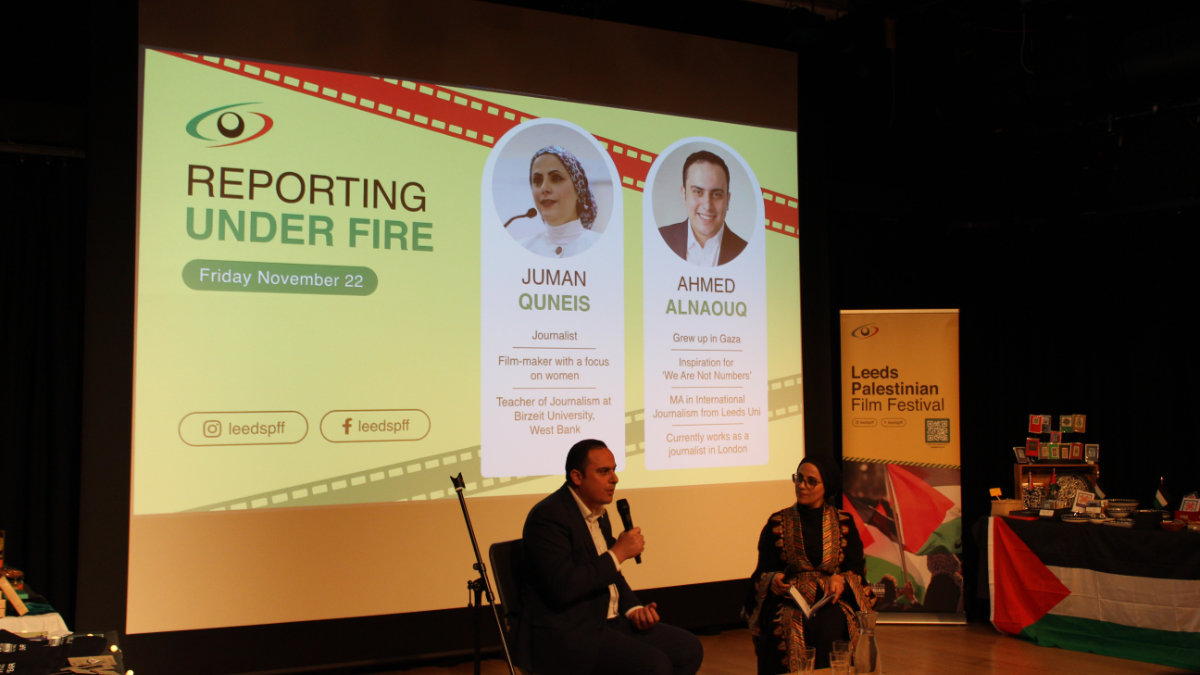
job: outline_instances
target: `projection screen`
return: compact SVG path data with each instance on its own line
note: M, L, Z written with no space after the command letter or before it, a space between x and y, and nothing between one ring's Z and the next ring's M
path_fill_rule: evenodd
M635 589L743 578L754 565L754 542L765 515L790 501L788 476L803 453L796 131L604 104L604 96L572 101L549 85L535 95L407 77L405 72L334 69L317 55L305 63L145 45L141 53L135 350L126 631L147 633L416 612L460 606L473 558L450 476L462 473L481 545L517 537L529 506L561 484L564 452L578 439L600 437L617 455L621 486L647 536L645 563L624 569ZM715 217L725 223L724 246L745 242L735 257L706 268L686 259L673 238L689 221ZM715 201L690 197L685 165L716 167L720 157L728 191ZM569 206L573 239L559 231L561 201ZM220 595L196 581L222 569ZM315 582L337 582L337 594L315 591ZM551 173L536 159L550 156Z

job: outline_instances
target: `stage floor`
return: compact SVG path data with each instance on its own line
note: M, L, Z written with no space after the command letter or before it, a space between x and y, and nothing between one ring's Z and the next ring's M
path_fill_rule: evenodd
M1087 673L1091 675L1171 674L1192 672L1168 667L1087 653L1038 646L1024 640L1002 634L986 623L970 623L965 625L883 625L878 628L877 640L885 672L894 675L936 673L940 675L986 675ZM705 662L699 673L706 675L753 675L755 666L750 638L746 629L735 629L712 635L700 635L705 651ZM469 675L473 673L473 663L468 661L452 666L423 666L405 670L384 671L388 673L411 675ZM509 672L503 660L490 659L483 662L482 675L504 675Z

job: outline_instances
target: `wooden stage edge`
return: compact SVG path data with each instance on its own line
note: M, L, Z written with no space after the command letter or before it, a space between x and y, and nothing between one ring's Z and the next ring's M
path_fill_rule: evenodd
M937 673L941 675L986 675L1087 673L1093 675L1172 674L1193 672L1169 667L1088 653L1038 646L1025 640L999 633L989 623L972 622L963 624L887 624L877 627L877 640L884 672L890 675ZM706 654L700 675L753 675L755 671L753 652L748 630L732 629L700 637ZM423 666L402 670L374 671L382 675L469 675L473 673L473 661L467 660L453 665ZM482 663L481 675L507 675L508 669L503 659L489 658Z

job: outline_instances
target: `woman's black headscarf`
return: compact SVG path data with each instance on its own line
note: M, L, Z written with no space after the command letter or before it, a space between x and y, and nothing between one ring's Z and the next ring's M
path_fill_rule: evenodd
M842 508L841 499L842 487L842 477L838 463L826 455L805 455L797 467L797 475L801 466L806 463L813 464L818 470L824 485L824 501L838 509Z

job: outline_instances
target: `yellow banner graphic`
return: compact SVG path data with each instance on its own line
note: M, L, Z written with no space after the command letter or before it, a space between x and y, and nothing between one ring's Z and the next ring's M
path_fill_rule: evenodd
M959 313L955 309L927 310L843 310L841 314L843 461L879 461L910 465L958 468L960 464L959 341Z

